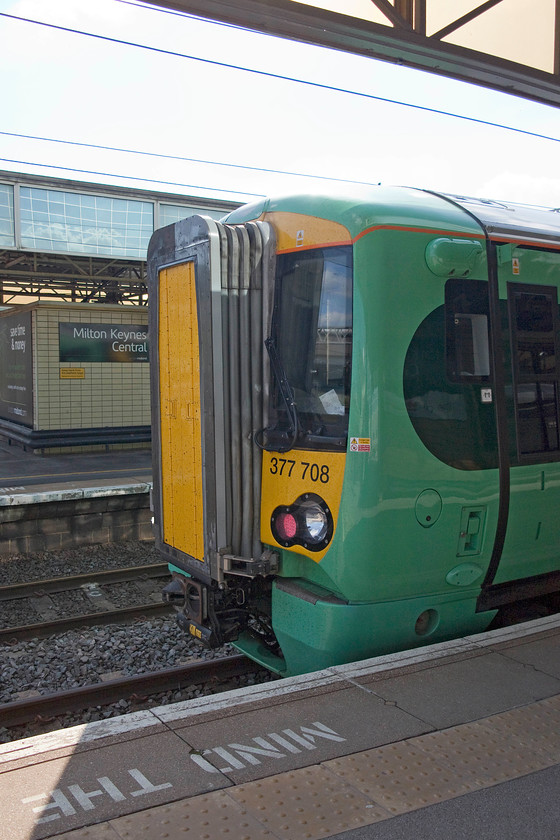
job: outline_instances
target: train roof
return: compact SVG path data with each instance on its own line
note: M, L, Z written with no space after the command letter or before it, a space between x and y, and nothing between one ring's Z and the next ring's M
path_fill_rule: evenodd
M320 207L322 215L346 225L353 234L382 219L408 219L409 223L434 223L437 218L440 223L463 230L468 216L471 230L481 230L492 240L498 242L510 242L522 245L560 249L560 208L550 208L451 194L414 187L395 187L378 185L366 191L358 190L352 193L312 194L291 194L264 198L233 211L223 221L235 224L253 220L275 211L284 211L315 215Z
M560 208L548 208L461 196L448 195L440 193L432 193L462 208L478 221L490 239L497 241L518 242L522 244L555 247L560 247Z

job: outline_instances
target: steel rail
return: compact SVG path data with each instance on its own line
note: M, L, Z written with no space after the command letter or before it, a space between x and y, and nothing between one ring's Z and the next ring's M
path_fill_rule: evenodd
M60 632L99 625L113 624L155 616L168 615L174 613L174 607L170 604L153 602L136 606L73 616L50 621L0 629L0 642L14 642L23 641L33 638L44 638Z
M53 593L61 592L79 588L83 585L90 583L108 584L132 581L143 578L162 577L168 574L166 562L106 571L99 571L65 577L59 577L48 579L31 581L10 585L0 586L0 602Z
M65 713L78 711L94 706L110 705L123 699L130 699L136 697L141 700L164 691L182 689L201 681L213 681L217 684L232 677L239 676L263 669L242 655L235 655L210 661L194 662L162 670L129 677L124 677L61 692L13 701L0 705L0 725L7 728L35 722L47 721Z

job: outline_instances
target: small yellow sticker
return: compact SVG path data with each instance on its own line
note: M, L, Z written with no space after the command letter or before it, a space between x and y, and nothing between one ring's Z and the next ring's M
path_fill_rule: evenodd
M519 258L512 258L512 271L513 275L519 275L520 273L520 265Z
M60 379L85 379L85 368L60 368Z

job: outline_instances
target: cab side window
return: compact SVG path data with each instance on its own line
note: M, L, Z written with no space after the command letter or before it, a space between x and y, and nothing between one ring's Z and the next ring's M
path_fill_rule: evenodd
M488 287L485 281L452 278L447 281L445 289L446 331L446 371L448 379L453 382L488 382L490 377L489 318Z
M508 284L508 297L510 321L518 457L524 461L538 455L540 461L544 455L556 460L560 447L558 408L559 392L558 315L557 289L553 287L527 286Z
M443 462L457 469L474 470L495 468L497 464L496 426L493 400L482 399L482 391L492 393L490 362L488 285L486 281L463 278L449 278L445 287L445 306L439 306L420 323L410 343L405 360L403 382L407 412L417 434L428 450Z

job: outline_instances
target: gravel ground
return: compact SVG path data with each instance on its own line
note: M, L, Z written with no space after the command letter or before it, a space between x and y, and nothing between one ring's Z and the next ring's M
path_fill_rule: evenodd
M8 601L0 603L0 628L30 624L108 609L107 600L115 609L128 607L161 600L160 594L166 580L162 578L148 581L95 585L87 584L81 589ZM87 546L58 553L44 552L27 555L0 556L0 586L79 574L160 563L163 559L150 542L133 542L110 545Z
M182 631L173 617L164 619L153 619L129 625L117 625L68 632L54 638L0 645L0 704L36 694L48 694L120 676L136 675L186 663L191 660L220 658L236 652L231 645L210 651L203 648ZM151 707L193 698L225 690L224 686L206 685L189 686L181 691L164 693L136 701L123 700L111 706L91 708L77 713L67 714L53 721L45 721L8 729L0 727L0 744L33 735ZM262 672L255 676L232 678L226 688L232 688L275 679L270 673Z
M128 625L103 626L67 632L51 638L0 645L0 703L15 700L24 692L33 691L44 694L97 682L107 674L134 675L182 664L192 659L212 658L234 652L228 645L219 652L205 650L180 629L173 617L162 619L153 619Z
M54 552L39 552L26 555L0 555L0 586L35 580L41 580L53 577L83 574L99 570L109 570L162 562L162 557L151 542L134 541L103 545L86 546Z
M235 652L231 644L210 652L177 627L175 616L121 625L102 626L67 632L51 638L13 643L0 643L0 704L20 699L31 693L47 694L101 681L110 677L136 675L182 664L190 660L222 657ZM151 543L137 543L83 547L55 554L50 552L21 556L0 557L0 585L50 577L161 562L160 556ZM51 723L35 724L10 730L0 728L0 743L18 739L34 734L116 715L143 708L191 698L224 689L201 685L191 687L180 692L160 694L143 702L120 701L117 705L87 710L83 713L67 715ZM77 593L61 593L66 599L69 612L75 609ZM233 679L231 688L255 681L255 677ZM273 679L271 675L264 673L257 677L258 681ZM2 612L13 604L1 604Z

